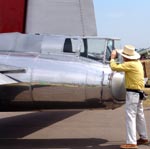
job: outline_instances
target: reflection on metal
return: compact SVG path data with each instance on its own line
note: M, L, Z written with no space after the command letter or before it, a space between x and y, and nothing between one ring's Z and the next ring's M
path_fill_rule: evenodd
M6 84L17 83L15 80L11 79L8 77L0 73L0 84L3 84L1 85Z
M73 53L67 52L63 52L63 49L65 40L61 40L61 43L54 42L61 45L57 46L58 50L54 51L48 50L51 46L47 42L43 40L53 38L55 36L41 35L29 35L21 34L15 33L17 34L4 34L0 35L0 64L9 66L10 70L13 68L26 70L21 72L9 72L2 74L16 81L9 84L4 84L0 86L0 103L11 103L21 101L29 101L33 103L40 102L76 102L97 101L101 102L110 101L114 101L121 102L124 98L123 74L117 73L113 73L110 68L108 63L97 61L84 57L80 56L81 48L80 51L77 48ZM81 42L76 36L74 44L78 41ZM103 55L103 59L105 59L107 55ZM82 52L84 52L85 48L84 50L82 46ZM118 90L121 93L123 94L118 94ZM9 43L5 46L5 42ZM47 45L43 46L44 42ZM44 52L41 51L44 49ZM52 46L54 47L54 43ZM59 39L60 42L60 36Z
M116 74L112 76L112 83L111 81L112 85L112 92L115 97L117 100L121 100L122 99L123 100L124 99L126 90L125 91L124 84L124 75L120 73L114 73ZM117 91L116 89L117 87ZM123 89L124 87L124 91Z

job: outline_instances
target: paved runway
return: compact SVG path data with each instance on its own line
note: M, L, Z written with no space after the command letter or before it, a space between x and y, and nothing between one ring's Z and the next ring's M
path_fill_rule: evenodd
M120 144L125 143L125 125L124 106L121 107L114 110L99 109L69 110L51 110L41 111L19 112L0 112L0 149L119 149ZM150 107L145 109L145 114L147 123L149 138L150 136ZM150 149L150 146L139 146L139 149Z

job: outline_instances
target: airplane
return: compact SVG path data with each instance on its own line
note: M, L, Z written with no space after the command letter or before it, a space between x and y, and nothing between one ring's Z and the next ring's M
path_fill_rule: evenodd
M68 103L69 106L72 103L92 103L103 103L107 105L107 103L113 103L113 105L123 105L125 98L124 73L117 72L113 72L110 68L109 63L110 49L106 48L100 50L99 54L87 51L86 38L84 37L72 37L60 35L38 34L25 34L14 32L16 33L1 33L0 36L0 109L5 109L5 107L17 104L19 105L27 103L30 105L42 105L46 102L46 105L54 103ZM71 40L72 44L71 46L67 44ZM118 62L121 62L121 57L118 57Z

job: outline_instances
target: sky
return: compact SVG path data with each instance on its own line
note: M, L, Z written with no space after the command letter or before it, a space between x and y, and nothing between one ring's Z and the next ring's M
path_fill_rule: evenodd
M146 48L150 47L150 0L93 0L95 13L96 23L98 36L103 37L113 37L120 38L121 40L121 44L122 48L125 44L130 44L135 46L137 49L142 48Z

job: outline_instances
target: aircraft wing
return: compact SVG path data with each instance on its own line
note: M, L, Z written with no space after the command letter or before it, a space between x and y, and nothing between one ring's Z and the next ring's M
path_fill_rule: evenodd
M25 69L23 68L12 66L10 65L0 64L0 85L10 84L14 83L18 83L19 82L10 77L5 74L6 73L18 73L25 72Z
M16 73L25 72L25 69L23 68L12 66L10 65L0 64L0 73Z

